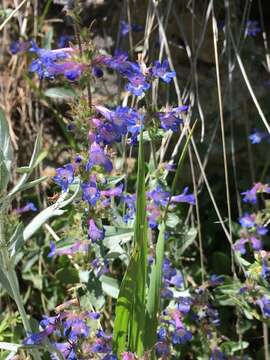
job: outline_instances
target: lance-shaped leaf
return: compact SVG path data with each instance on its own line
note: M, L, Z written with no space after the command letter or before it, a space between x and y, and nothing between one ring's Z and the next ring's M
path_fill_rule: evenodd
M0 267L0 286L2 286L4 290L8 293L11 298L13 298L13 292L10 286L8 279L5 274L3 270L2 271L2 267Z
M8 183L10 178L10 171L12 159L12 150L8 125L5 116L4 112L0 107L0 192L6 189Z
M27 181L32 171L38 164L43 158L43 156L40 156L41 146L42 143L41 134L39 133L35 142L34 148L30 162L28 167L24 167L24 171L25 171L21 177L18 182L10 192L9 191L8 197L10 198L16 194L17 192L21 190L23 186Z
M152 349L157 341L157 335L158 317L160 313L160 294L162 286L163 260L164 262L164 232L165 232L168 210L171 198L175 191L176 185L178 181L183 162L186 154L191 137L195 127L196 123L195 123L189 135L186 140L185 144L178 162L177 170L176 171L172 186L170 197L166 207L164 217L162 222L160 226L158 239L156 247L156 253L155 260L152 266L150 278L150 282L147 303L147 332L145 335L145 347L148 349Z
M120 358L122 352L128 350L135 352L138 356L142 355L144 350L143 343L145 327L146 283L147 257L147 233L146 210L145 183L145 171L142 131L140 137L136 197L136 216L134 232L134 247L132 252L131 259L121 284L119 296L117 302L113 336L114 344L114 349Z
M12 153L12 148L11 144L9 131L8 124L5 117L4 111L0 108L0 150L2 151L5 164L8 171L10 171L13 154Z
M147 265L147 231L146 208L145 181L145 168L144 153L143 134L141 130L140 138L137 180L136 203L136 213L134 237L135 248L137 251L136 258L136 267L135 271L136 275L135 280L135 285L133 309L130 327L130 347L131 351L136 353L138 356L142 356L144 351L144 338L145 326L146 304L146 287Z
M0 192L2 192L5 188L6 190L7 185L9 181L10 175L8 170L6 164L5 160L4 155L1 149L0 150Z
M24 227L22 223L19 223L10 239L9 244L9 249L11 257L14 257L20 249L22 246L24 241L23 238L23 231Z
M68 193L68 192L62 194L59 198L56 203L50 206L42 211L36 216L32 219L32 220L26 227L23 232L23 235L24 241L28 240L39 228L51 218L55 216L60 216L66 211L62 209L69 204L75 199L77 195L80 190L80 182L78 181L74 190L74 193L68 198L67 199Z

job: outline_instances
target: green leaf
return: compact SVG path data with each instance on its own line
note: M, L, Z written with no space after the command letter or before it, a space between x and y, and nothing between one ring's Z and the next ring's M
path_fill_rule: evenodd
M197 235L197 229L195 228L190 228L188 231L183 234L181 234L181 242L179 250L179 255L182 255L188 248L190 246L195 242Z
M247 341L241 341L237 342L233 341L227 341L222 343L222 349L226 354L230 355L234 355L235 353L235 352L243 350L248 348L249 344Z
M104 306L105 302L105 298L102 289L101 283L99 279L93 274L95 273L91 273L88 271L81 271L83 270L79 271L80 280L82 283L86 283L87 290L85 295L84 295L80 298L80 302L83 307L88 309L92 306L99 310L100 309ZM91 306L88 305L90 304Z
M7 185L9 181L10 175L8 169L7 170L5 159L2 151L0 148L0 192L6 189Z
M35 142L34 148L30 162L28 167L29 169L29 171L23 174L19 181L18 182L10 192L8 195L8 197L12 197L13 196L19 191L21 191L21 189L28 179L30 175L30 174L36 165L38 164L37 161L39 157L41 149L41 142L42 144L41 134L39 133Z
M30 181L26 183L22 186L21 185L20 191L23 191L31 188L34 187L42 182L48 178L47 176L43 176L43 177L36 179L32 181Z
M16 352L21 348L24 346L20 344L9 343L7 342L0 342L0 349L9 351Z
M77 195L80 190L80 183L79 181L76 185L74 192L69 198L67 198L68 194L68 192L61 194L61 195L55 204L52 205L42 211L36 216L32 219L32 220L25 228L23 234L24 241L28 240L41 226L51 218L53 217L62 215L65 211L60 209L62 209L63 208L72 202Z
M147 303L147 322L148 330L147 335L145 338L145 342L146 348L150 349L156 342L156 331L158 324L158 316L160 305L160 292L162 285L163 259L164 261L164 240L165 224L163 221L160 226L158 240L156 246L156 258L151 270L150 278L150 282Z
M119 358L123 352L127 350L127 341L130 322L132 313L134 293L135 289L136 273L136 264L137 260L136 257L137 253L133 252L131 259L125 274L122 281L116 307L116 315L114 323L113 340L114 352L118 354Z
M175 175L173 182L169 200L165 210L164 218L160 226L158 239L156 247L156 255L155 260L152 266L150 277L150 282L147 303L147 332L145 338L145 347L152 350L157 340L156 336L158 323L158 317L160 310L160 294L162 281L162 277L164 254L164 235L168 213L169 206L171 198L175 191L178 180L187 151L189 143L196 125L196 121L187 138L183 149L180 157L178 163Z
M22 223L19 223L10 239L9 244L9 249L11 257L14 257L20 249L22 246L24 242L23 235L23 231L24 227Z
M100 278L100 280L102 284L102 290L108 295L113 298L117 299L119 294L119 286L118 281L114 278L110 276L102 275Z
M4 290L8 293L11 298L13 298L13 292L11 288L8 280L3 270L2 271L2 267L0 267L0 283Z
M145 324L146 287L147 265L147 225L145 207L146 209L145 182L145 167L144 154L143 135L141 130L140 136L137 180L136 203L136 216L134 232L134 247L129 265L122 282L116 308L116 317L114 325L114 332L113 336L114 342L114 347L119 357L121 353L127 349L135 353L139 356L143 356L144 348L143 342L144 338Z
M131 351L136 353L138 356L142 356L144 352L144 340L145 322L146 308L145 310L146 302L146 290L147 268L147 226L146 213L145 176L145 171L144 148L142 136L143 134L141 130L139 148L139 156L137 178L136 205L135 230L134 233L134 245L137 253L135 257L136 262L135 273L136 274L135 281L135 287L132 317L130 327L130 347Z
M0 150L2 151L5 164L8 171L10 171L13 155L9 131L8 124L5 117L4 111L0 108Z
M74 89L70 87L54 87L47 89L44 93L46 96L55 100L69 100L77 96L77 95Z
M32 170L27 166L22 166L24 167L18 167L16 170L16 172L21 174L28 173Z

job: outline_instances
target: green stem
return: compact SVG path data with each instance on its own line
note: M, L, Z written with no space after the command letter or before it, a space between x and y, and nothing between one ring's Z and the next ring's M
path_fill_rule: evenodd
M24 306L22 298L20 292L17 277L13 263L10 258L5 237L3 211L0 215L0 248L1 256L3 263L3 269L8 279L11 290L12 290L13 298L16 304L22 320L23 326L27 334L32 332L32 331ZM41 360L40 356L37 350L31 350L31 353L34 359Z
M263 332L264 348L264 358L265 360L269 360L269 350L268 348L269 344L268 331L268 327L266 323L263 323Z

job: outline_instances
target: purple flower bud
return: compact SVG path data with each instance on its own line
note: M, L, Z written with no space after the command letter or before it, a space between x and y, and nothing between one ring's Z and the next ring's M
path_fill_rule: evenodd
M187 195L189 187L185 187L182 193L182 194L176 196L172 196L171 201L174 202L178 203L181 202L187 203L191 205L195 205L195 196L192 194L188 194Z
M120 184L120 185L114 188L106 190L101 191L101 195L104 196L112 197L116 196L120 196L122 194L123 190L123 184Z
M102 69L96 66L95 65L92 69L92 74L97 78L102 78L104 74L103 73Z
M122 360L136 360L135 354L130 352L123 352L122 356Z
M32 202L27 203L25 206L21 207L23 208L18 208L15 210L18 214L27 212L31 211L36 212L37 210L37 209L34 203Z
M222 284L224 281L224 276L222 275L218 275L215 274L211 275L211 276L209 280L209 284L212 286L216 286Z

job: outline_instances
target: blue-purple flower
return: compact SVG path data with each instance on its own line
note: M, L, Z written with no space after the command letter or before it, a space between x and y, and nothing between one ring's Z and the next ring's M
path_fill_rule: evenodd
M59 48L63 48L68 46L70 41L71 41L75 38L71 35L61 35L59 38L57 43L58 47Z
M56 169L56 176L53 177L53 179L62 189L62 191L66 192L68 189L69 185L73 182L74 178L74 169L73 165L69 163L69 164L64 165L64 167Z
M33 333L26 338L23 342L26 345L35 345L40 344L51 334L55 331L56 327L55 325L48 325L45 329L37 333Z
M75 341L79 338L84 338L88 336L89 332L89 328L86 324L85 320L80 316L72 313L67 313L67 317L63 323L64 331L64 335L66 335L70 341Z
M79 252L84 252L85 254L88 250L89 244L86 240L78 240L73 244L70 246L69 246L62 248L57 248L55 244L56 243L51 243L50 246L50 252L48 253L48 257L60 256L65 255L69 255L71 256Z
M95 206L97 202L100 198L100 192L95 181L91 181L87 183L82 183L81 186L83 194L82 196L83 200L87 201L90 205Z
M175 112L171 111L167 111L169 112L163 112L165 113L160 112L157 114L159 118L160 122L161 128L165 130L172 130L173 132L177 132L179 129L180 124L184 123L183 122L182 119L178 117L178 116Z
M31 211L36 212L37 210L37 209L34 203L32 202L28 202L27 204L20 208L15 209L16 212L19 213L23 213Z
M136 96L141 96L144 92L150 88L150 84L147 82L147 78L142 72L140 67L138 63L135 63L128 60L127 54L121 51L117 51L115 56L100 56L95 59L95 62L99 64L99 63L103 64L112 69L116 71L122 76L128 79L129 82L126 86L126 90L130 92Z
M37 54L38 58L32 61L29 68L29 72L36 72L40 78L54 78L56 75L63 74L68 80L73 81L80 77L82 73L85 69L86 65L73 60L72 59L72 55L75 51L75 49L69 47L51 50L42 49L37 46L33 41L32 43L32 47L28 50Z
M185 187L181 195L172 196L171 201L173 202L180 203L187 203L191 205L195 205L195 196L192 194L188 194L189 187Z
M256 218L255 214L244 214L241 218L240 216L239 222L242 227L246 228L250 228L254 226L255 226L255 218Z
M256 303L258 304L260 308L263 315L264 316L267 318L269 318L270 316L270 300L269 296L265 295L258 299Z
M248 203L256 204L257 202L257 194L260 193L270 193L270 188L267 184L263 184L259 182L257 183L255 183L253 187L250 189L246 191L241 193L241 195L244 195L243 202Z
M29 48L30 44L28 41L15 41L11 43L10 48L11 53L14 55L20 52L26 51Z
M255 129L251 135L250 134L249 138L252 144L257 144L261 143L261 141L268 137L268 133L260 131L256 129Z
M224 276L222 275L218 275L214 274L210 276L209 283L210 286L216 286L222 284L224 281Z
M104 229L101 229L98 227L93 219L90 219L88 223L88 235L92 242L96 242L104 239L105 235L105 233Z
M227 358L225 354L219 349L218 348L214 348L211 353L210 360L227 360Z
M166 206L168 202L170 194L168 191L164 191L161 186L157 186L156 189L153 190L149 192L148 193L147 195L153 200L156 205Z
M193 301L191 297L180 297L177 299L178 305L178 310L183 314L187 314L189 312ZM182 278L182 282L183 284L183 280Z
M120 34L123 36L127 36L130 31L135 32L139 32L143 30L143 27L139 25L135 24L130 24L123 20L121 20L120 23Z
M108 156L100 145L94 142L91 146L90 148L89 155L89 159L86 168L87 171L92 170L93 166L98 165L103 167L105 171L110 172L112 172L111 171L113 167L111 162Z
M75 344L70 341L69 342L59 343L60 342L54 343L53 342L53 346L59 350L62 354L66 360L77 360L77 357L75 353L74 348ZM52 360L58 359L58 357L53 358L53 354L51 354Z
M169 64L167 59L162 62L161 64L159 61L155 61L154 65L151 70L152 75L161 79L166 83L170 83L171 81L176 75L175 71L169 71Z
M270 274L270 271L267 260L264 257L262 260L262 270L261 274L264 279L268 279Z
M255 37L257 34L257 33L261 32L261 29L258 24L258 21L254 20L248 20L246 26L246 33L247 35Z
M262 241L254 236L249 237L251 238L241 238L236 241L234 245L234 249L242 254L245 254L246 252L246 244L249 243L252 247L254 251L258 251L262 249Z

